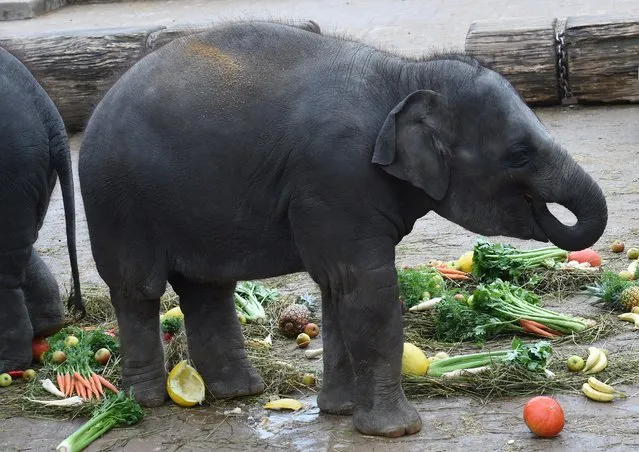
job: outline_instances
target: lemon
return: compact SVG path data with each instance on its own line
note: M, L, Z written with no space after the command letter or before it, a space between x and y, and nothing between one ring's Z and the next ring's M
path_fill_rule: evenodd
M422 376L426 374L429 366L429 362L422 350L410 343L406 342L404 345L402 359L402 373L409 375L413 375Z
M458 262L460 266L460 270L468 273L472 271L473 255L473 251L469 251L461 256L458 260Z
M167 379L167 391L171 399L177 404L184 407L193 406L197 404L201 404L205 397L205 385L203 379L197 371L184 360L182 360L170 372Z

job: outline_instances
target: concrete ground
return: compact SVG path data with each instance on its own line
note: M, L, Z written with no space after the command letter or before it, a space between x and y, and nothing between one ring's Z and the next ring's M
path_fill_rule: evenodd
M639 438L636 423L639 407L636 397L598 405L580 396L559 396L567 416L566 428L559 438L548 440L534 439L521 420L521 409L526 399L505 400L484 405L466 398L432 399L416 403L425 422L420 434L396 440L364 437L352 431L351 418L318 415L313 398L307 400L311 409L303 413L271 415L269 424L259 424L264 413L254 407L243 407L243 414L236 417L222 415L215 407L184 410L169 406L158 409L139 426L110 433L87 450L183 451L198 450L460 450L638 450ZM526 1L522 0L446 1L286 1L206 1L185 0L68 7L31 20L6 22L0 25L3 34L81 28L149 24L195 23L240 18L314 19L326 31L346 32L365 41L407 54L419 54L434 49L462 48L468 25L475 19L522 17L556 17L587 14L639 14L639 3L635 1ZM555 136L602 186L610 204L608 230L594 247L602 251L616 237L639 246L639 106L537 109L537 113ZM418 222L414 230L398 247L398 263L413 264L432 258L453 259L471 247L477 236L431 213ZM50 450L80 425L81 421L58 422L12 417L0 422L0 450ZM70 279L61 197L57 186L37 246L65 289ZM92 260L80 194L76 184L79 262L84 286L103 285ZM72 138L74 166L82 136ZM304 274L295 283L310 284ZM636 388L626 388L632 395ZM616 344L605 344L613 350Z

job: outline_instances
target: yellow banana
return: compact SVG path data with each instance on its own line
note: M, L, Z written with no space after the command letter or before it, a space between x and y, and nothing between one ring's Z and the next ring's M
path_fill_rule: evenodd
M588 371L584 372L584 374L594 374L598 373L602 371L607 367L608 361L606 356L603 352L599 351L599 357L597 361L595 363Z
M588 384L594 389L603 393L613 394L617 394L619 392L616 390L611 386L607 384L602 382L594 377L590 376L588 380Z
M588 350L589 354L585 365L583 369L583 373L591 369L599 359L601 352L598 348L594 347L589 347Z
M615 399L618 396L615 394L605 393L596 390L587 383L583 383L582 388L582 392L589 398L596 401L601 402L609 402Z

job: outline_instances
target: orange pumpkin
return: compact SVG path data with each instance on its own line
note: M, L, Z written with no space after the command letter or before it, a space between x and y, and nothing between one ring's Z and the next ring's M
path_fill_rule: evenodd
M523 414L524 421L530 430L536 435L542 437L553 437L559 434L562 430L565 424L565 418L563 409L555 399L545 396L538 396L529 400L524 407Z
M599 267L601 264L601 256L597 252L590 248L588 248L583 250L570 252L568 255L568 261L576 261L580 263L588 262L593 267Z

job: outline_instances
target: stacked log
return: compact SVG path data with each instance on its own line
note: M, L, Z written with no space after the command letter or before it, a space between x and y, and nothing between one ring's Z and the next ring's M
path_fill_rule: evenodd
M475 56L506 77L528 103L535 105L566 103L639 103L639 16L583 16L548 20L528 20L480 21L472 23L466 37L465 48L468 53Z

